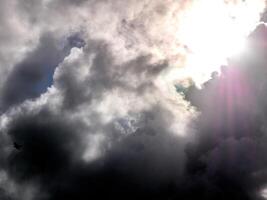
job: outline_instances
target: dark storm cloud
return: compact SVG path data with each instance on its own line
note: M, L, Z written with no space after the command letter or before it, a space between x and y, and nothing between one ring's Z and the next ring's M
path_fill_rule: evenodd
M78 126L74 127L69 124L66 127L66 121L57 116L53 116L47 110L43 110L37 115L32 115L18 116L14 121L12 127L10 127L9 134L12 140L22 145L21 150L14 150L14 154L10 155L9 168L10 174L19 180L27 180L37 176L44 179L51 178L56 175L62 173L64 168L67 170L73 160L72 156L82 148L80 140L79 141Z
M13 199L10 197L8 196L10 195L6 194L5 190L1 189L0 190L0 198L4 200L9 200Z
M176 137L165 130L155 130L152 125L153 118L161 112L161 117L168 115L165 111L158 107L143 114L143 124L135 133L118 140L112 141L112 148L108 150L103 158L91 163L86 163L79 158L83 145L79 131L80 126L76 123L71 125L58 116L52 116L48 111L42 111L36 115L31 114L19 116L12 122L8 132L14 141L20 142L23 146L21 151L14 150L9 159L8 171L15 180L22 184L26 181L32 180L33 181L38 180L43 191L47 192L49 199L81 199L94 198L103 199L111 196L120 199L153 198L158 199L162 199L174 185L178 182L183 170L183 162L184 156L181 143ZM163 118L161 127L164 127L166 122Z

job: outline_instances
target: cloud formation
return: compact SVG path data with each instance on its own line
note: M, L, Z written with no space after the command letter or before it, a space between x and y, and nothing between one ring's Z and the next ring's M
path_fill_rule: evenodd
M177 35L178 24L184 11L191 1L129 1L88 0L70 1L57 0L53 1L14 0L8 1L2 0L0 24L5 27L0 34L0 53L1 77L0 100L0 198L18 200L101 199L111 198L124 199L261 199L261 192L266 182L265 139L264 68L266 61L261 54L249 54L245 60L231 61L228 65L237 65L236 70L228 70L210 81L201 90L192 85L181 93L175 91L174 82L165 77L178 63L183 63L185 47L180 42ZM266 50L254 45L255 51L264 53ZM4 20L9 13L13 13L12 20ZM22 148L14 148L14 143L18 144ZM252 70L251 65L256 66L258 70Z

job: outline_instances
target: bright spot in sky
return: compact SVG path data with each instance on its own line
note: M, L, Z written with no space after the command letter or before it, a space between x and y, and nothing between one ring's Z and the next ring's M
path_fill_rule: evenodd
M221 65L226 63L227 59L231 56L241 53L246 48L246 37L253 29L260 19L260 13L264 10L265 4L263 0L237 0L233 1L213 0L196 0L186 13L184 19L180 25L179 37L185 45L188 51L186 66L187 73L197 84L201 83L207 79L212 71L218 70Z
M261 191L261 196L266 199L267 199L267 189L266 188Z

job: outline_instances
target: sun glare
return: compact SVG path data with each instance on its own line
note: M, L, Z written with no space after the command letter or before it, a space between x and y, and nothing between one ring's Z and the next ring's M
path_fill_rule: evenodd
M211 72L219 69L220 65L225 64L228 57L241 53L246 48L246 37L255 26L260 19L260 15L265 6L264 0L242 0L238 1L208 0L199 0L194 2L190 8L185 14L184 20L182 22L180 28L179 36L188 50L186 65L187 73L198 83L200 83L207 79Z

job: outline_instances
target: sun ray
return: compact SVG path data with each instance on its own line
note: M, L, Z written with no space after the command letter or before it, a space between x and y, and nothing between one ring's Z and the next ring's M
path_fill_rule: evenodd
M198 84L200 84L209 78L211 72L219 69L219 67L227 62L227 58L240 54L245 50L246 44L246 37L253 29L260 19L260 15L265 6L265 2L261 0L233 1L211 0L198 0L200 1L195 1L185 14L184 19L180 25L179 37L184 45L190 50L187 56L186 63L185 62L187 74Z

